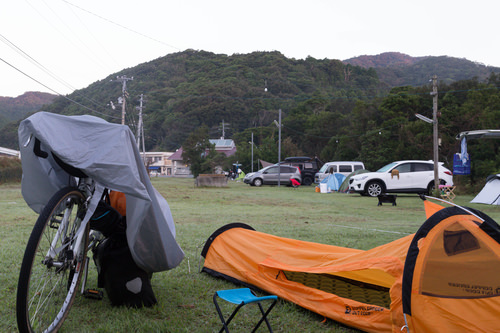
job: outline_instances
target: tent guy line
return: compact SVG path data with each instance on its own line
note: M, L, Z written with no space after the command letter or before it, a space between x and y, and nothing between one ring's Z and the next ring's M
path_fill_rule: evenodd
M340 225L332 224L326 224L327 226L340 227L353 229L365 231L373 231L380 232L397 234L408 235L413 234L411 233L401 232L384 230L378 229L372 229L357 227ZM312 223L310 224L314 225L314 223Z

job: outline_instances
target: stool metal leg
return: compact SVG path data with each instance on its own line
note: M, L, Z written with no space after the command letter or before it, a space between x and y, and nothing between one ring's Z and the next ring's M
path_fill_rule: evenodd
M224 325L219 332L220 333L225 329L226 333L230 333L229 332L228 326L229 324L235 316L236 314L239 310L244 304L243 302L242 304L238 305L235 310L234 310L230 316L225 322L225 324L223 321L223 325ZM221 313L220 314L221 316Z
M267 318L267 316L270 312L277 302L275 299L273 302L267 310L265 313L262 306L259 301L258 304L260 310L262 314L262 317L255 327L252 331L253 332L255 332L259 327L263 321L265 321L268 328L271 333L273 332L269 322Z
M215 294L213 298L213 301L216 307L216 309L223 325L223 326L219 331L219 333L221 333L224 331L227 333L229 333L228 325L232 320L235 316L238 311L244 304L244 303L239 304L229 317L227 320L225 320L221 310L216 299L217 298L217 294Z
M236 302L234 302L234 297L231 301L225 298L221 298L238 305L237 306L226 321L220 307L217 301L217 297L220 297L216 291L213 297L213 301L220 319L223 325L219 332L220 333L224 332L229 333L229 329L228 326L235 316L240 309L242 307L247 304L254 302L256 302L261 312L262 316L257 324L252 331L253 333L259 328L263 321L265 321L269 332L273 332L270 324L267 318L268 315L271 311L277 302L277 298L278 297L274 296L272 304L268 308L265 312L260 301L258 301L254 298L250 298L251 302L245 302L244 300L239 304Z

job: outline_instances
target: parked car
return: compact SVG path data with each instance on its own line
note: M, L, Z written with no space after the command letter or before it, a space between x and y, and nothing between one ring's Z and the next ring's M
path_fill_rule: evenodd
M314 182L318 184L325 178L330 174L334 173L338 173L342 174L347 177L351 173L358 170L365 169L363 162L355 161L336 161L334 162L328 162L323 165L319 171L315 174L314 178Z
M301 184L309 186L313 183L315 174L319 171L323 164L317 157L312 158L308 157L288 157L280 164L284 165L288 165L297 167L300 169L302 180Z
M393 162L383 167L377 171L356 175L351 177L349 186L350 192L355 192L374 197L384 193L431 193L434 188L434 161L412 160L405 160ZM439 162L439 177L441 185L453 185L452 172L448 169L444 167L442 162Z
M254 186L269 185L273 185L278 184L278 171L279 173L280 184L285 185L291 185L291 178L296 179L299 183L302 180L300 171L297 167L285 165L271 165L259 170L256 172L249 173L245 175L244 179L244 183Z

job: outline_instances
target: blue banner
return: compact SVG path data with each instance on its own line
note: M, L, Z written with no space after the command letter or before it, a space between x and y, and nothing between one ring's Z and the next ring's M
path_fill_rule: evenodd
M456 175L470 175L471 171L470 160L469 158L465 159L465 163L463 163L464 159L461 158L461 154L457 153L454 155L453 164L453 174Z

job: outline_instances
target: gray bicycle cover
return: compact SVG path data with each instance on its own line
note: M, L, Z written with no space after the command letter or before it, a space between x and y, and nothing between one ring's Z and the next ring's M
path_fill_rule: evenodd
M185 255L175 239L175 227L168 203L152 185L142 161L134 136L128 126L110 123L100 118L88 115L76 116L66 116L39 111L21 122L18 131L23 173L22 182L22 193L26 202L35 212L40 213L49 200L59 189L77 184L75 178L62 169L54 159L52 153L59 157L63 162L81 170L88 176L93 178L99 186L125 193L127 204L127 239L134 260L138 266L149 272L157 272L175 268L182 260ZM41 151L49 153L45 159L34 154L35 138L39 140Z

